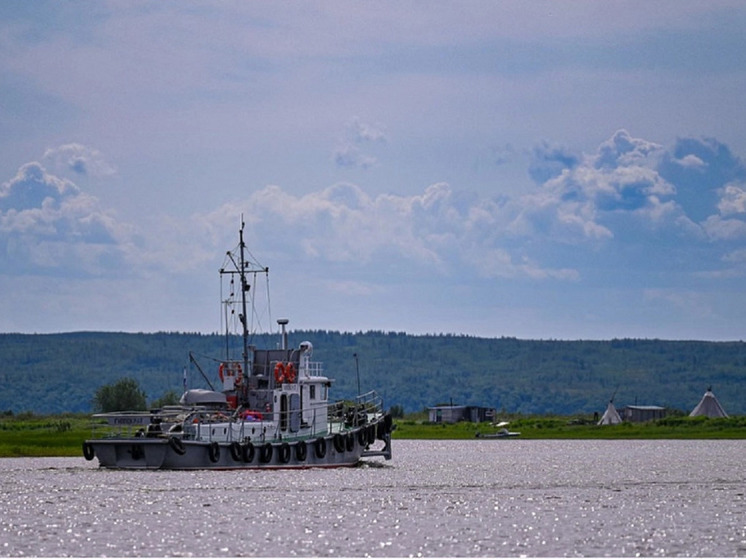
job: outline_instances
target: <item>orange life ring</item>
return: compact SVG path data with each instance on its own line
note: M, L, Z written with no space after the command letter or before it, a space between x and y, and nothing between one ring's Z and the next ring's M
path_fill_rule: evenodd
M283 383L285 380L285 366L282 362L278 362L274 369L274 376L277 383Z
M287 363L285 367L285 381L288 383L294 383L296 379L296 371L293 363Z

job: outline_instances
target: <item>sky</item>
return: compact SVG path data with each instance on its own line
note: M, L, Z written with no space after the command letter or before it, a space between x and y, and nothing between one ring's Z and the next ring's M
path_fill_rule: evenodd
M8 0L0 3L0 332L45 333L78 331L221 332L220 270L226 251L235 247L242 218L248 250L270 271L271 306L261 327L269 330L277 318L289 318L291 329L394 332L568 340L628 338L743 340L746 329L746 3L739 1L562 1L190 2L67 2Z

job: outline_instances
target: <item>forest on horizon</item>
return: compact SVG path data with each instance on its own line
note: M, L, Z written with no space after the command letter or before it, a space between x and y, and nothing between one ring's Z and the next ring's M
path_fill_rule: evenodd
M325 375L335 380L330 393L333 399L352 398L357 390L357 370L362 391L375 390L382 396L386 407L399 406L408 414L438 404L485 406L506 413L568 415L602 413L612 395L617 408L632 404L661 406L687 413L693 409L709 386L729 415L746 415L746 342L673 341L644 339L618 339L602 341L525 340L513 338L484 338L456 335L411 335L401 332L343 332L311 330L289 332L289 344L294 347L307 340L314 345L313 361L323 361ZM217 380L217 360L225 356L227 347L235 359L240 355L240 340L215 334L78 332L55 334L0 334L0 412L33 413L91 412L95 390L123 378L135 378L151 403L171 390L181 394L185 367L189 388L207 388L207 384L188 358L192 350L207 375ZM277 347L278 334L255 335L252 341L257 347Z

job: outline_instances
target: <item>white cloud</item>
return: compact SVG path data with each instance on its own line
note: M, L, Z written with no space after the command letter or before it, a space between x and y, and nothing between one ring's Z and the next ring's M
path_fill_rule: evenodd
M725 186L722 191L722 195L718 205L718 209L723 216L738 214L746 214L746 185L732 183Z
M720 196L717 205L719 214L710 216L700 224L711 240L718 241L733 241L746 240L746 190L742 183L730 183L717 190Z
M569 151L544 144L543 160L564 162L566 167L532 192L513 198L489 198L454 189L446 183L434 183L417 194L369 194L353 183L339 183L321 190L298 195L273 184L256 191L247 198L192 217L186 227L169 215L152 216L159 222L147 227L157 235L137 242L132 230L119 222L93 198L70 181L50 174L38 163L27 164L0 189L0 229L5 235L6 254L26 251L31 255L25 264L52 267L76 260L87 273L102 273L104 259L118 258L134 264L133 273L157 270L166 263L175 273L185 273L203 266L226 239L226 223L237 223L242 207L252 238L265 254L311 263L345 263L365 269L384 261L411 272L419 268L444 277L465 269L484 278L529 278L535 280L579 281L583 273L577 262L567 266L553 256L559 247L579 246L581 251L610 248L618 239L645 231L668 232L698 243L698 229L676 203L677 188L656 171L663 148L619 130L592 155L569 155ZM744 212L746 197L740 183L731 183L722 189L721 215L708 218L701 226L711 240L734 240L746 236L746 223L727 216ZM95 149L71 144L47 152L48 161L74 161L78 155L94 162L100 156ZM352 120L350 133L364 143L384 141L380 129ZM191 247L189 260L176 256L184 243Z
M681 158L675 161L680 165L685 168L694 169L704 169L707 165L701 158L693 154L688 154Z
M634 138L624 129L618 131L608 140L601 144L595 157L595 166L599 168L608 167L639 165L647 165L651 156L662 153L662 147L658 144L638 138Z
M77 174L100 178L110 176L116 173L115 169L104 157L102 153L95 149L76 143L72 143L53 148L47 149L43 157L43 161L46 166L60 172L68 171L72 171Z
M617 237L641 233L640 228L659 231L664 228L689 236L698 234L696 226L686 216L677 202L677 188L659 172L660 162L668 152L658 144L634 137L621 129L601 145L595 155L571 156L561 149L544 149L545 159L558 162L561 168L535 192L524 196L515 202L520 209L511 227L514 232L526 235L537 235L543 232L567 243L609 241Z
M355 145L346 144L335 149L333 156L334 161L337 166L345 168L361 168L366 169L376 164L377 158L363 154Z
M96 198L84 193L71 181L49 174L41 164L34 162L22 166L15 177L0 186L0 259L6 272L14 273L39 271L61 275L68 274L89 274L122 273L117 268L125 254L126 227L116 222L111 213L101 209Z
M350 263L354 266L377 266L379 262L394 263L403 269L413 270L421 267L429 273L441 275L455 274L465 266L486 277L513 277L575 279L577 272L565 270L544 270L538 262L528 260L519 252L513 255L499 244L507 235L508 216L504 206L474 196L461 196L444 183L430 185L420 194L408 196L386 194L370 197L356 185L340 184L301 196L295 196L276 186L268 186L256 192L247 200L237 202L230 207L248 207L249 235L265 253L282 254L305 262Z
M382 127L380 125L376 125L364 122L358 117L354 117L348 125L348 129L352 138L352 140L358 143L367 142L386 142L387 139Z
M725 219L720 216L710 216L706 221L701 224L707 234L712 240L719 241L736 241L742 239L746 239L746 222L738 219Z
M346 136L335 150L333 158L335 162L339 167L350 168L356 167L366 169L376 164L377 160L374 156L364 153L361 148L363 145L373 143L386 143L387 139L382 127L364 122L359 117L354 117L348 124L346 128Z
M79 195L79 188L72 182L47 174L45 169L39 163L29 163L22 166L14 178L0 186L0 210L12 210L16 212L41 208L44 203L58 205L64 198Z

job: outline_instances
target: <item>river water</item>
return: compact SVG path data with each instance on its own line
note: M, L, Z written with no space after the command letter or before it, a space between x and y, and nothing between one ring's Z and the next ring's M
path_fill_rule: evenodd
M198 556L370 556L374 557L495 556L746 556L746 441L552 441L511 439L507 440L439 441L394 440L394 460L369 459L365 465L350 469L292 471L152 472L105 471L80 458L0 459L0 556Z

